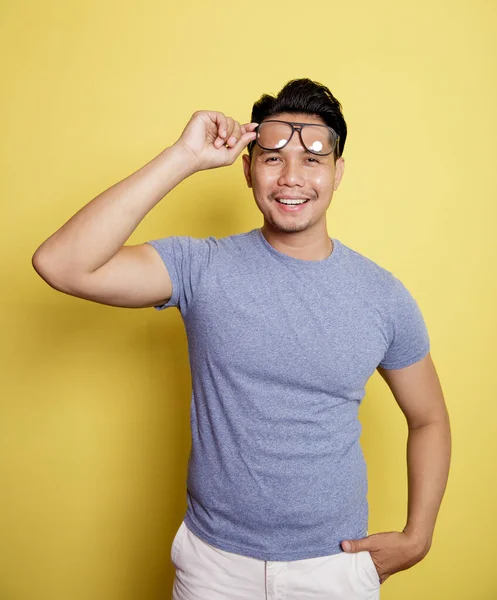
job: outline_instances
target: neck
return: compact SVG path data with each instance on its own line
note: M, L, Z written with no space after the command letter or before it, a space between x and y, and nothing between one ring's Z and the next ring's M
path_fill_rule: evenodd
M273 229L266 221L261 229L266 240L277 250L294 258L305 260L323 260L330 256L333 250L333 244L325 226L318 231L310 228L303 231L293 232L283 232Z

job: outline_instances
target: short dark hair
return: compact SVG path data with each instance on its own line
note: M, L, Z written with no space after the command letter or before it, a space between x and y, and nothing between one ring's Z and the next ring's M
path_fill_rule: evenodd
M261 123L266 118L283 113L316 115L322 118L326 125L330 126L339 135L339 143L334 152L335 159L342 156L347 134L347 128L340 103L325 85L305 78L290 80L275 97L265 93L254 103L251 118L251 122ZM248 145L248 150L251 157L255 140Z

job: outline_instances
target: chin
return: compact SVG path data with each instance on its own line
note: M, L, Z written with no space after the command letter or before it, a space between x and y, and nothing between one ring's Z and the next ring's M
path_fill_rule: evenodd
M278 222L270 220L269 222L273 229L280 232L285 233L292 233L301 232L307 230L311 225L311 223L307 221L301 222Z

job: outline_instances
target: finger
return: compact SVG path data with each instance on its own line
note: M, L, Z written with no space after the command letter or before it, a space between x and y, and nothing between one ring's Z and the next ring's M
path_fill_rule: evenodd
M220 148L225 142L228 126L227 117L222 113L215 113L216 117L217 133L217 137L214 142L214 147Z
M240 125L236 120L234 123L234 128L230 136L227 140L227 143L226 141L228 147L233 147L240 139L243 134L242 129Z
M215 121L218 126L218 135L214 143L215 148L219 148L226 144L227 140L228 128L228 118L222 113L212 113L211 118L214 117ZM255 122L250 122L240 126L246 130L241 132L242 134L254 132L259 123ZM256 138L255 134L245 143L241 147L240 152L249 142Z
M255 122L250 122L252 123L245 123L241 125L242 133L246 133L250 131L254 131L259 124Z
M198 111L194 114L206 115L214 126L217 134L218 133L222 138L221 133L225 132L226 128L226 117L223 112L213 111Z
M216 148L219 148L227 143L228 139L227 138L228 118L225 117L226 129L223 128L222 131L218 131L218 136L215 141L214 144ZM259 124L255 122L245 123L247 124L242 125L240 129L244 128L246 131L241 131L241 135L249 132L253 132ZM222 113L215 113L218 114L224 116ZM255 137L249 140L255 139ZM238 124L238 122L233 122ZM233 142L232 144L233 148Z
M218 136L223 139L226 137L227 130L228 124L228 118L222 113L218 113L217 126L218 124Z
M253 132L259 124L260 123L253 122L251 123L249 123L243 124L243 126L246 130L248 132Z
M255 140L256 136L255 132L248 132L243 134L236 144L232 148L228 148L228 150L233 159L234 160L251 141Z
M227 128L225 138L225 143L227 143L228 139L232 136L233 132L235 129L235 122L233 118L229 117L227 117Z
M346 540L341 542L342 549L346 552L351 553L355 553L367 550L370 550L369 545L368 538L363 538L356 540Z
M242 136L240 140L242 144L238 143L236 147L240 149L236 151L240 152L252 141L256 140L256 133L254 130L258 127L259 123L253 122L252 123L248 123L241 125ZM243 137L247 135L249 137Z

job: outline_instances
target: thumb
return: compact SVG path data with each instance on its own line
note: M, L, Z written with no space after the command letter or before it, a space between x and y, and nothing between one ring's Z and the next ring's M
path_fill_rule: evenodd
M243 134L236 144L232 148L228 148L228 152L234 157L236 158L251 141L255 140L256 136L256 132L252 132L248 132Z
M368 542L368 538L364 538L356 540L346 540L341 542L342 549L346 552L351 553L355 553L363 551L368 550L369 543Z

